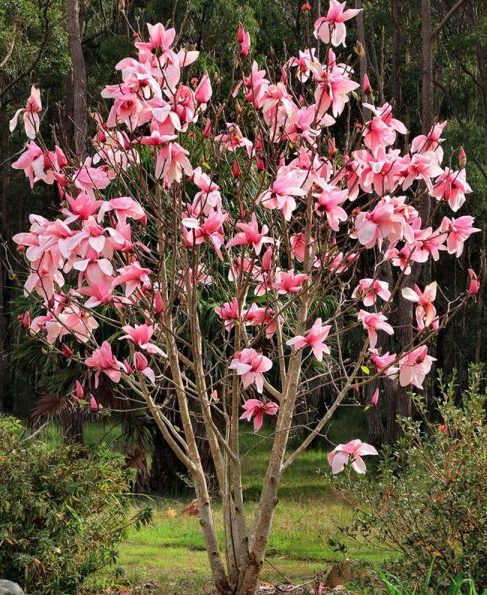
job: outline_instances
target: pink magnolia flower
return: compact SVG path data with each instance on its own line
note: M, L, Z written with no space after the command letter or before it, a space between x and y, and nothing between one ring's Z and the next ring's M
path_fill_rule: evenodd
M9 126L10 132L14 131L17 125L19 115L22 114L25 131L28 138L32 140L35 139L39 130L40 121L39 114L42 110L42 103L39 89L33 85L31 88L31 92L26 104L26 107L18 110L10 121Z
M110 345L108 341L104 341L101 346L93 351L91 356L85 359L85 366L96 369L95 382L95 388L97 388L99 383L99 377L101 372L108 376L112 381L116 383L120 382L123 364L117 360L113 353Z
M453 211L456 212L464 203L466 199L464 195L473 192L466 180L466 173L464 169L456 171L446 167L444 171L437 179L432 190L432 194L435 198L447 201Z
M311 72L318 73L322 66L316 56L316 48L309 48L303 51L299 50L299 57L292 57L287 63L289 67L297 67L297 77L300 82L305 83L309 78Z
M307 176L307 173L296 169L285 171L281 168L271 188L259 196L258 200L265 208L272 209L280 209L286 221L290 221L293 212L297 207L295 197L306 195L306 191L302 187Z
M125 284L125 296L129 298L137 288L142 288L142 289L150 287L150 277L149 279L150 269L141 267L140 263L136 262L121 268L116 271L120 274L113 280L113 287Z
M477 275L473 269L469 268L468 271L469 279L469 283L468 292L472 295L476 295L479 293L481 284L479 280L478 279Z
M66 193L66 200L70 208L65 208L62 210L63 214L68 215L64 222L68 225L77 220L85 220L95 214L99 209L102 201L97 200L93 197L85 193L81 193L75 198Z
M212 244L219 258L223 259L221 248L224 242L224 233L223 224L227 218L227 214L223 213L222 211L211 209L201 222L195 217L186 217L182 219L183 231L183 239L186 247L190 247L202 244L207 240Z
M358 320L363 324L363 328L367 330L371 348L375 348L377 341L377 331L381 330L390 335L394 335L394 331L391 325L387 323L387 317L380 313L370 313L361 309L358 314Z
M264 403L262 401L255 399L249 399L244 403L243 408L245 411L240 418L249 421L253 418L254 430L256 432L260 430L263 424L264 414L273 416L277 414L279 408L278 404L271 401Z
M358 298L362 299L364 306L369 307L375 304L377 296L386 302L390 300L391 294L388 282L378 280L369 278L360 279L358 286L354 290L352 294L352 298Z
M40 147L35 142L31 141L28 144L25 150L16 161L12 163L12 168L15 169L24 171L26 177L29 179L31 188L33 188L34 184L43 177L45 166L44 153Z
M327 220L332 230L339 231L339 223L347 220L347 214L341 206L348 198L348 190L341 190L336 186L331 185L322 180L316 180L316 184L320 187L321 192L312 194L317 200L313 208L318 215L326 214Z
M259 307L257 304L253 303L243 316L245 325L250 326L265 326L265 333L267 338L272 338L276 331L278 326L282 321L282 316L277 316L272 308L264 307Z
M240 46L240 56L245 57L249 55L251 43L250 36L249 32L245 30L242 24L239 24L236 35L236 39Z
M269 371L272 367L272 361L268 358L259 353L254 348L246 348L235 354L228 368L236 371L237 375L241 376L243 387L247 388L253 384L255 384L257 392L262 393L263 389L264 378L263 373Z
M211 82L208 75L206 73L201 79L194 93L195 101L201 105L201 107L205 107L211 98L212 94L212 89Z
M377 450L371 445L362 442L358 438L345 444L340 444L331 452L327 456L328 461L331 466L333 474L337 474L343 471L349 460L352 460L352 469L359 474L364 474L366 471L366 466L362 458L363 456L370 455L378 455Z
M149 32L149 42L136 42L135 46L143 56L145 54L149 56L156 53L155 50L161 50L165 52L170 49L174 41L176 33L175 29L171 28L166 30L161 23L154 25L148 23L147 25Z
M472 216L462 216L457 219L444 217L440 226L440 231L448 233L446 244L447 250L449 254L455 254L458 258L463 253L464 243L472 234L481 231L479 228L473 227L474 219Z
M93 195L94 190L102 190L106 188L116 176L116 174L112 169L105 165L97 167L93 167L91 158L87 157L82 167L74 173L74 182L76 187L90 195Z
M387 103L380 107L376 107L368 103L364 103L364 107L371 111L375 115L370 121L365 124L363 134L365 146L373 151L380 146L386 146L394 144L396 137L396 131L403 135L407 134L407 130L403 123L392 117L392 106Z
M219 306L215 307L215 312L224 322L224 326L225 330L230 331L233 327L236 321L241 320L241 315L239 303L237 298L232 298L232 300Z
M425 153L431 151L435 152L439 163L441 163L443 159L443 151L441 144L444 139L440 137L448 122L444 121L444 122L435 124L428 133L427 135L420 135L414 138L412 142L411 151L414 153Z
M337 64L335 54L330 48L328 55L328 68L322 70L314 96L317 107L317 114L319 117L324 116L329 107L332 106L332 114L334 118L341 114L346 104L349 100L349 94L361 86L350 78L351 71L350 67L344 64Z
M307 274L301 273L296 274L293 269L286 271L279 271L276 275L274 283L272 285L273 289L277 291L278 294L282 295L290 293L299 293L303 288L303 284L308 278Z
M378 355L378 351L375 349L369 349L371 354L370 359L375 366L378 372L383 373L389 377L394 377L398 372L400 368L391 365L396 359L397 355L386 352L383 356Z
M169 186L175 181L180 183L183 173L191 177L193 170L191 164L187 156L189 152L174 141L163 146L159 151L156 162L155 173L156 178L163 177L167 186Z
M323 358L323 353L330 354L330 349L324 342L328 335L332 325L323 325L320 317L314 323L311 329L303 336L297 336L287 341L286 344L291 346L298 350L308 346L311 347L313 353L316 359L321 362Z
M265 235L269 230L268 225L263 225L260 231L255 213L252 213L251 223L244 223L240 222L235 225L240 231L231 240L227 242L227 248L242 245L248 245L253 247L257 255L259 255L264 244L273 243L273 239Z
M120 224L125 224L128 217L129 218L140 221L143 225L147 223L147 215L141 205L136 201L130 197L118 197L101 202L98 217L98 222L101 222L107 213L114 212Z
M122 329L126 334L119 338L120 340L127 339L132 341L142 349L148 352L148 353L167 357L162 349L150 342L154 331L154 325L142 324L134 327L127 325L122 327Z
M421 330L431 325L436 317L436 310L433 303L436 298L437 288L437 282L433 282L425 287L424 291L421 291L417 284L414 285L414 289L407 287L402 289L402 295L406 300L418 303L416 310L416 316L418 327Z
M237 148L245 148L250 156L253 148L253 143L244 136L238 125L231 123L226 123L227 133L215 136L214 141L223 143L226 149L232 152L235 152Z
M429 356L427 346L423 345L415 349L399 360L399 367L400 371L399 380L401 386L407 386L411 384L422 390L424 379L431 369L433 361L437 361L435 357Z
M404 172L403 170L404 180L402 186L403 190L407 190L415 180L421 180L425 182L426 186L430 189L432 189L431 179L441 175L443 171L437 162L437 155L433 152L425 152L427 153L415 154L410 158L408 156L404 161Z
M362 9L349 9L345 10L346 2L341 3L336 0L330 0L330 4L327 15L318 19L314 24L314 36L326 44L330 43L334 46L345 45L346 35L346 26L343 24L348 20L356 16Z
M138 372L144 375L154 384L155 382L155 374L152 368L149 367L147 359L144 354L140 352L136 352L134 355L134 369Z
M395 191L400 180L401 168L400 152L399 149L390 149L386 150L383 145L379 145L372 151L361 149L354 152L353 156L357 165L360 185L365 192L369 193L373 191L380 196Z

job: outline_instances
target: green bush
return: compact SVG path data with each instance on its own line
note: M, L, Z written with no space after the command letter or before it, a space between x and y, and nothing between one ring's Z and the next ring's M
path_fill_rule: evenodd
M426 422L427 415L420 400L417 404L423 420L402 419L403 437L395 447L386 451L379 470L379 479L369 478L370 485L366 487L360 482L360 493L355 504L359 511L357 520L352 530L355 536L378 541L401 554L393 569L395 574L408 581L410 585L420 585L431 568L430 584L435 586L448 585L454 576L470 577L480 591L487 587L487 427L485 407L487 398L481 368L475 367L470 370L470 387L458 401L454 379L446 384L440 380L442 394L438 408L440 417L434 423Z
M123 459L105 448L89 451L80 447L48 446L34 436L27 435L20 421L11 417L0 417L0 576L19 582L27 592L42 594L74 593L87 577L115 559L118 547L128 525L140 518L128 520L129 499L127 493L131 473L123 469Z

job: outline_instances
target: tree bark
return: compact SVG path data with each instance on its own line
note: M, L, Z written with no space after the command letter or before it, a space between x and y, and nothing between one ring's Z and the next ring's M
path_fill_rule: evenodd
M80 14L80 0L66 0L66 8L69 50L72 64L71 75L71 83L72 107L70 116L72 128L71 146L77 157L81 160L84 156L86 151L87 131L87 118L88 114L87 105L87 82L86 67L82 48Z
M431 16L431 0L422 0L421 7L422 39L422 128L424 133L427 133L433 124L434 117L433 114L433 62L432 39Z
M401 106L401 82L400 71L401 45L402 23L401 24L403 6L402 4L402 0L392 0L392 22L393 28L392 51L392 63L391 67L392 89L392 93L394 105L394 109L399 113Z

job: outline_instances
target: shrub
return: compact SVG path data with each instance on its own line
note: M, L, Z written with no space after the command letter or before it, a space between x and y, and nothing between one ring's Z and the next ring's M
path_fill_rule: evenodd
M11 417L0 417L0 575L23 584L27 592L39 594L57 593L74 593L79 585L90 575L116 558L118 546L128 525L142 520L140 516L128 521L128 500L127 491L130 473L123 469L123 459L103 447L92 452L79 447L49 446L34 436L27 436L20 421Z
M441 418L435 423L402 419L403 437L398 445L386 452L379 470L379 481L366 490L361 490L358 519L353 529L354 534L369 539L376 537L387 546L403 554L394 565L394 573L413 582L424 580L431 566L431 584L445 584L456 576L470 576L479 590L487 587L487 427L485 409L487 396L482 379L482 370L478 367L471 367L469 389L462 394L461 405L455 404L456 388L454 378L446 384L440 379L442 396L438 409ZM418 407L425 418L423 404L418 402Z

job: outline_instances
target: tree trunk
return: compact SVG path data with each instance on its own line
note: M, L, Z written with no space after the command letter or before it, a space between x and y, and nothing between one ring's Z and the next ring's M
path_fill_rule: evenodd
M422 128L424 133L427 133L433 124L434 117L433 114L433 62L432 39L431 16L431 0L422 0L421 7L422 39L422 88L421 92L422 96Z
M393 27L391 76L392 80L392 93L395 111L399 113L401 106L401 81L400 72L401 50L401 36L403 28L402 17L402 11L403 9L402 0L392 0L392 23Z
M69 50L72 64L71 75L71 82L72 108L70 116L72 128L71 145L77 157L82 160L86 152L87 130L87 80L86 69L82 46L80 16L80 0L66 0L67 27L68 31Z
M188 474L186 467L176 456L165 440L161 433L157 429L154 433L152 457L149 481L149 488L152 493L163 494L173 493L180 494L188 491L188 483L183 480Z

